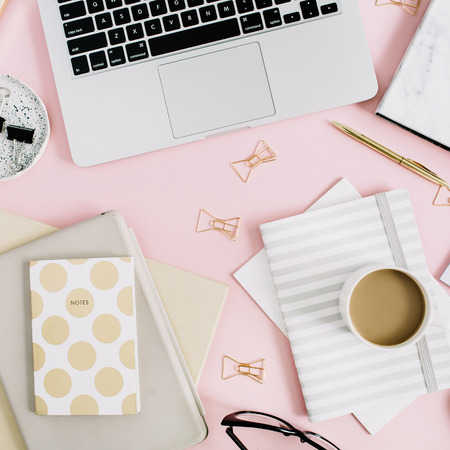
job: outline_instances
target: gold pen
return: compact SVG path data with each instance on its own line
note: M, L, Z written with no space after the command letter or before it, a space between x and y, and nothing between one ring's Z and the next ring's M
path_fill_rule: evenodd
M421 164L413 160L404 157L387 148L362 134L342 124L333 121L332 124L340 130L351 137L376 151L399 164L413 172L436 184L437 184L450 190L450 185L436 174Z

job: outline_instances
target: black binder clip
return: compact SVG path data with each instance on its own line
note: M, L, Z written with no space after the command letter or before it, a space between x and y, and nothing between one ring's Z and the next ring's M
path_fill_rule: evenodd
M35 129L11 125L7 126L7 139L13 141L13 161L9 168L15 173L16 173L22 170L23 166L20 162L23 151L26 144L31 144L33 140Z

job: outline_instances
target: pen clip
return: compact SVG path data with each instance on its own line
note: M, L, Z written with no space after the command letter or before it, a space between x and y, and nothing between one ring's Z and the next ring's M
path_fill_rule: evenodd
M430 174L435 176L438 177L439 177L436 173L432 171L422 164L416 161L409 158L403 158L406 160L415 164L419 166L424 170Z

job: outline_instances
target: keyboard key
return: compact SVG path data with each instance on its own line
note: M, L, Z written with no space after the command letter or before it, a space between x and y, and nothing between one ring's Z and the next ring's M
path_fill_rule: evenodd
M67 42L69 50L70 55L74 55L95 50L106 47L108 45L107 43L106 34L103 32L94 34L70 40Z
M153 17L165 14L167 13L167 7L164 0L154 0L149 3L151 12Z
M73 1L71 0L58 0L58 3L64 3L69 1Z
M89 13L93 14L104 10L104 7L103 0L86 0L86 1L88 8Z
M173 31L177 29L181 28L181 26L180 21L178 15L174 14L175 15L170 15L163 18L163 22L165 31L170 32L168 31Z
M303 17L306 19L316 17L319 15L319 12L316 0L306 0L300 2L300 6L302 13Z
M186 8L186 5L184 0L168 0L168 2L169 8L171 12L174 12L182 10Z
M147 36L151 36L156 35L162 33L162 29L161 24L159 19L155 19L147 21L144 24Z
M218 4L217 6L219 13L219 17L224 18L229 17L235 15L235 10L234 5L232 1L226 1Z
M123 29L121 28L117 28L119 29L109 30L108 33L109 40L111 45L115 45L123 43L126 41L125 33Z
M292 0L275 0L275 5L277 5L290 2Z
M103 69L108 67L105 52L103 51L98 51L100 52L90 53L89 57L91 64L92 70L95 71Z
M129 62L133 62L135 61L144 59L149 57L147 46L145 42L146 41L138 41L140 42L133 43L126 45L126 50Z
M81 55L83 56L76 57L71 59L72 66L74 75L79 75L90 72L88 61L86 55Z
M65 36L68 38L92 32L95 30L94 23L91 17L88 17L68 22L64 23L64 28Z
M138 5L132 7L131 9L132 15L134 20L137 21L149 18L149 13L147 5L145 3Z
M267 10L263 11L264 21L267 28L271 28L276 27L282 25L282 22L280 12L278 8L275 8Z
M255 4L258 10L259 9L266 8L272 6L272 0L255 0Z
M153 56L157 56L205 44L215 42L240 35L240 31L239 24L236 18L209 24L194 28L156 37L148 40L150 51Z
M106 4L106 6L108 9L112 9L123 6L122 5L122 0L105 0Z
M125 4L128 5L136 3L140 1L141 0L125 0Z
M321 6L321 13L324 15L337 12L338 11L338 7L336 3L332 3L325 5Z
M259 31L263 29L263 25L261 16L259 12L257 13L250 14L248 15L240 17L243 33L246 34L253 32Z
M113 25L111 15L108 11L107 13L99 14L95 16L95 20L97 25L97 30L102 30L107 28L111 28Z
M115 24L118 25L122 25L130 22L131 20L130 14L128 8L123 8L125 9L116 10L113 12Z
M300 13L298 12L292 12L294 13L290 13L283 16L284 22L287 24L295 22L300 21Z
M130 25L126 27L127 35L129 40L131 41L143 38L144 36L144 32L141 24L139 23L135 23L137 24Z
M217 19L217 15L216 10L214 5L209 5L211 6L206 6L199 9L200 17L202 22L206 23L207 22L213 21Z
M254 10L254 6L253 5L252 0L236 0L236 3L237 9L240 14L253 11Z
M86 15L86 11L85 6L83 1L79 1L68 4L60 6L60 12L62 20L69 20L77 18Z
M193 26L198 24L199 23L199 19L196 10L192 10L181 13L181 17L184 28L185 27Z
M204 4L204 0L187 0L187 3L190 8L196 7L197 6L202 6L200 5Z
M124 51L122 47L114 47L116 48L112 48L107 51L110 65L113 67L119 65L124 64L126 61L125 55Z

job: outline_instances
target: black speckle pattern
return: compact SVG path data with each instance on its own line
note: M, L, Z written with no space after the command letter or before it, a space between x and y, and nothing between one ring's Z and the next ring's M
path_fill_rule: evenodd
M10 90L10 96L4 99L2 107L0 111L0 117L5 119L2 132L0 134L0 181L4 181L16 178L24 173L28 170L38 161L45 149L49 138L50 130L49 122L47 112L43 103L36 93L30 88L19 80L9 75L4 75L0 74L0 88L6 88ZM35 129L32 144L20 143L16 143L16 158L14 161L14 152L13 141L7 139L7 127L10 125ZM0 105L6 91L0 89ZM14 172L13 168L20 168L22 169Z

